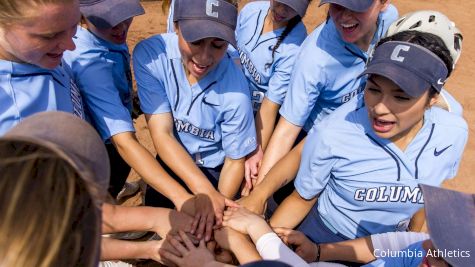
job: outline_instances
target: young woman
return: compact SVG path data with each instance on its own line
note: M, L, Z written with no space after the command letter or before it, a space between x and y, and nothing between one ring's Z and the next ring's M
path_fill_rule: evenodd
M430 10L422 10L403 15L390 26L387 33L388 36L410 29L422 32L432 33L440 37L444 42L445 46L449 49L451 57L454 63L453 68L458 60L462 51L462 35L453 22L443 14L439 12ZM274 169L269 172L266 178L262 183L255 187L248 197L243 198L240 202L253 211L258 213L262 213L266 200L283 185L287 184L296 176L304 141L303 140L276 165ZM435 106L440 107L450 112L461 116L463 111L461 106L447 91L443 89ZM338 109L351 110L362 106L364 103L362 95L359 95ZM279 165L285 166L282 169Z
M246 162L246 179L249 183L251 177L257 180L258 166L274 128L279 109L284 99L289 85L290 77L300 45L307 35L305 27L301 21L310 2L309 0L272 0L270 1L262 1L250 2L240 11L236 28L237 50L243 70L251 88L253 108L256 113L256 126L259 146L253 157L249 158Z
M280 110L281 117L273 133L268 145L259 174L258 182L262 181L272 166L290 150L297 138L302 128L307 132L311 129L313 125L342 104L348 101L363 90L365 79L356 77L363 71L367 57L367 52L386 32L388 27L398 16L397 11L394 6L390 5L389 0L339 1L330 1L322 0L320 4L329 3L329 19L312 32L301 46L301 52L295 61L295 65L291 79L288 93Z
M167 166L167 171L179 180L183 180L193 194L208 198L213 206L219 225L226 200L234 197L241 183L244 173L244 157L256 149L256 136L248 85L241 71L226 54L228 43L235 45L234 29L236 24L237 12L236 6L227 1L183 0L175 0L174 18L176 33L158 35L147 39L138 44L134 51L134 68L142 110L144 111L154 144L160 161ZM146 202L153 199L153 192L148 191ZM156 204L161 205L165 200L159 198ZM207 233L211 234L211 225L207 225Z
M461 117L438 108L429 108L436 102L443 85L453 66L452 58L443 41L436 35L414 31L404 31L382 40L376 49L364 73L369 75L364 95L364 106L353 110L344 108L337 110L314 129L308 137L304 147L299 171L295 183L295 190L276 211L270 221L273 226L295 227L305 217L300 229L315 242L335 242L382 232L401 231L408 229L411 217L422 207L423 201L418 183L440 186L444 179L455 177L468 134L467 124Z
M79 91L70 77L69 70L61 64L63 53L67 50L73 50L75 46L72 39L76 31L76 26L80 19L79 4L78 0L54 0L48 1L32 0L27 2L16 0L8 0L0 2L0 104L1 108L0 117L0 136L26 117L41 111L58 110L73 113L84 119L84 115L81 97Z

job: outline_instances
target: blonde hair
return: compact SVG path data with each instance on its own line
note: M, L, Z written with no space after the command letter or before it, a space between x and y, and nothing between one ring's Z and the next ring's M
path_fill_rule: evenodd
M83 180L69 163L50 150L36 145L23 142L2 142L0 146L0 214L0 266L4 267L17 266L36 266L40 267L57 266L94 266L98 258L101 227L100 210L94 203L93 198L89 192L87 183Z
M52 4L63 4L61 3L67 4L71 3L77 0L0 0L0 25L4 25L23 19L25 16L26 11L36 10L37 5Z

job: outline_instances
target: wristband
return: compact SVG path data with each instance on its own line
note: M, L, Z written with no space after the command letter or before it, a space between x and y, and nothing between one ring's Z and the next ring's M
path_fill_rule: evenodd
M317 253L316 262L319 262L320 260L320 254L321 248L319 244L316 244L317 248Z

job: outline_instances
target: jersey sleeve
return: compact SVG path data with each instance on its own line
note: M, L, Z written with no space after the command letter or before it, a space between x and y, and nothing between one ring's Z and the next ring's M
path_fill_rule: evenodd
M89 64L85 63L77 73L75 71L76 78L76 82L79 86L87 108L97 130L104 141L117 134L125 132L135 132L130 112L124 105L120 97L119 90L116 86L113 79L113 64L102 58L98 58ZM82 61L77 63L82 65Z
M138 94L142 111L146 114L157 114L171 112L171 107L167 95L163 78L167 71L161 62L165 56L165 48L160 46L160 42L151 42L151 40L145 40L138 44L134 50L133 55L133 60L134 72L137 85Z
M293 67L298 53L298 47L289 47L285 49L286 55L279 58L275 64L275 67L272 75L269 81L269 88L266 93L266 97L271 101L279 105L283 103L288 90Z
M307 50L301 50L295 62L295 65L293 69L287 94L280 110L280 114L289 122L298 126L303 127L310 114L313 109L321 91L324 86L325 74L321 67L317 65L313 58Z
M312 199L315 197L324 189L330 178L332 169L337 160L337 158L332 155L331 148L325 141L331 139L331 136L324 136L324 132L320 129L326 127L323 125L319 125L323 127L316 128L307 136L302 154L302 158L297 176L295 180L295 188L301 197L308 199Z
M254 118L249 94L242 90L243 91L228 92L229 96L225 97L232 101L232 102L228 104L229 108L223 113L223 121L221 125L222 135L222 144L226 157L234 159L238 159L243 157L254 151L257 146L256 132ZM245 79L241 84L241 86L247 85Z

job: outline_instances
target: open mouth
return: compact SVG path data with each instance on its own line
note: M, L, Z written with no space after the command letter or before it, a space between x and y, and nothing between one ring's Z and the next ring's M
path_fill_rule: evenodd
M358 26L360 24L356 23L341 23L340 25L343 31L349 33L353 32Z
M63 55L62 51L61 53L47 53L47 56L51 58L56 59L61 58Z
M208 70L210 65L202 65L197 63L193 61L193 68L196 73L200 75L204 74Z
M396 123L392 121L389 121L375 118L374 120L373 118L373 129L378 132L384 133L388 132L392 130Z

